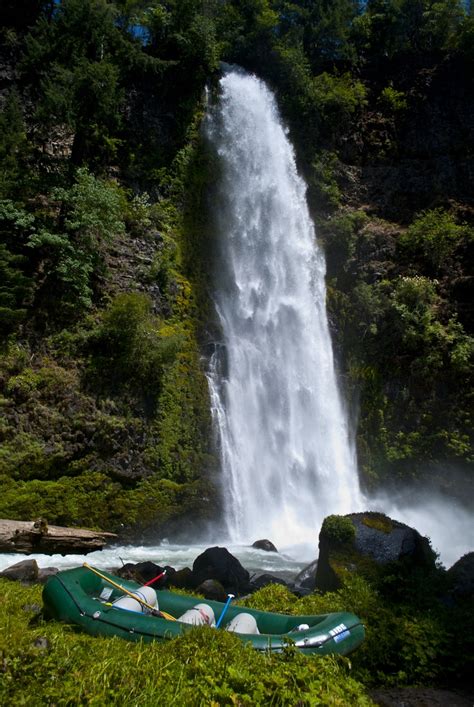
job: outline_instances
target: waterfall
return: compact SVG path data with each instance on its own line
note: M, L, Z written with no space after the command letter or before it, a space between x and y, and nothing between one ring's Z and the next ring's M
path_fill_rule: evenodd
M360 494L354 452L337 384L325 305L325 262L306 203L306 187L296 168L294 152L272 94L262 81L237 69L230 69L221 77L219 103L210 110L206 125L207 137L217 157L217 185L211 206L216 234L214 301L224 340L212 358L208 375L213 415L221 461L225 517L230 541L249 542L264 536L283 546L311 541L315 543L323 517L331 513L345 513L358 509Z

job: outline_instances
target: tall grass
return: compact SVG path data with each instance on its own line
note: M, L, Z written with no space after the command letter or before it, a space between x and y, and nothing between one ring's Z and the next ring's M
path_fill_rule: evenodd
M332 705L336 706L372 704L361 685L349 675L349 660L338 657L306 657L289 647L279 655L262 654L243 644L235 635L209 628L199 628L178 639L165 643L142 644L129 643L117 638L95 638L75 632L71 627L55 622L45 622L37 615L34 604L41 605L41 587L24 588L18 583L0 580L0 704L16 706L67 705L114 705L143 707L161 705Z

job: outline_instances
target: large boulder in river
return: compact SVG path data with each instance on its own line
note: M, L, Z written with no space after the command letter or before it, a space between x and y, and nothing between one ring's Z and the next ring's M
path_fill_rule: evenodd
M298 574L295 578L294 582L296 586L301 588L310 590L314 590L316 585L316 572L318 564L318 560L315 560L304 568Z
M278 552L277 548L275 546L270 540L266 539L262 539L254 542L252 545L253 548L260 549L267 552Z
M427 538L422 537L418 531L381 513L366 512L339 516L328 516L324 521L319 538L319 556L315 582L317 588L325 591L338 589L342 584L342 579L347 572L357 572L371 579L377 579L388 570L392 571L417 568L423 571L430 572L435 569L435 555Z
M241 564L226 548L213 547L207 549L200 555L195 560L193 564L193 576L197 586L208 579L214 579L220 582L227 591L238 594L246 591L248 587L250 577L248 572Z

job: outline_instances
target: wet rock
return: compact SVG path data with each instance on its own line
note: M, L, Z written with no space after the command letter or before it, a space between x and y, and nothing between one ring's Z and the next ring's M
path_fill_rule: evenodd
M200 555L196 559L193 564L193 573L197 586L207 579L214 579L219 581L227 591L238 594L246 591L248 587L250 577L248 572L234 556L225 548L214 547L207 549Z
M0 574L0 578L9 579L15 581L20 581L26 583L33 583L37 581L39 570L36 560L32 559L33 560L23 560L7 568L2 572Z
M26 604L22 606L22 610L25 612L29 613L38 614L42 611L42 606L36 603L32 603L34 604Z
M163 572L164 568L150 561L144 561L146 562L135 563L126 563L123 567L116 571L117 575L125 579L133 580L142 585L153 579ZM158 580L155 586L159 586L162 580Z
M257 591L262 588L270 584L278 584L283 586L288 587L288 584L282 579L273 575L267 573L263 573L252 578L250 583L250 587L252 591Z
M262 539L254 542L252 545L253 548L260 549L269 552L278 552L277 548L275 546L270 540L266 539Z
M371 557L375 562L383 564L404 559L410 558L417 564L429 567L434 567L434 554L430 547L428 539L422 537L418 531L404 524L379 513L361 513L359 514L352 514L348 516L355 525L355 548L361 554Z
M182 589L194 589L196 585L192 570L187 567L176 571L168 577L168 582L170 586Z
M317 559L304 568L295 578L294 582L297 587L301 587L305 589L313 590L316 585L316 572L318 563Z
M227 593L221 583L216 580L210 579L200 584L196 589L197 592L203 595L206 599L220 601L225 602L227 598Z
M38 573L37 582L41 584L45 584L50 577L56 575L59 571L59 569L55 567L47 567L45 568L39 568Z

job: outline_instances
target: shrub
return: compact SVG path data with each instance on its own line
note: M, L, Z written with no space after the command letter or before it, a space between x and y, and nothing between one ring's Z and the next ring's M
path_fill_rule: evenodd
M431 267L437 272L446 266L446 260L452 257L462 242L472 241L474 237L474 230L465 224L458 224L452 215L440 208L422 212L409 227L405 233L400 236L399 245L402 250L422 258Z
M182 340L179 334L171 327L164 327L159 319L152 314L152 305L149 296L137 293L123 293L116 297L102 315L102 320L95 332L90 337L91 358L89 372L98 387L138 386L142 394L146 394L154 406L159 389L164 366L174 359Z
M348 126L349 121L355 113L367 104L367 90L361 82L353 79L351 75L347 73L339 76L324 72L313 78L313 96L315 108L320 111L324 119L326 128L332 135Z
M350 518L336 515L330 515L325 518L321 530L321 537L328 541L337 545L351 545L355 538L355 528Z
M389 85L382 90L378 101L381 107L391 113L398 113L406 110L407 106L406 94L404 92L394 89L392 85Z

